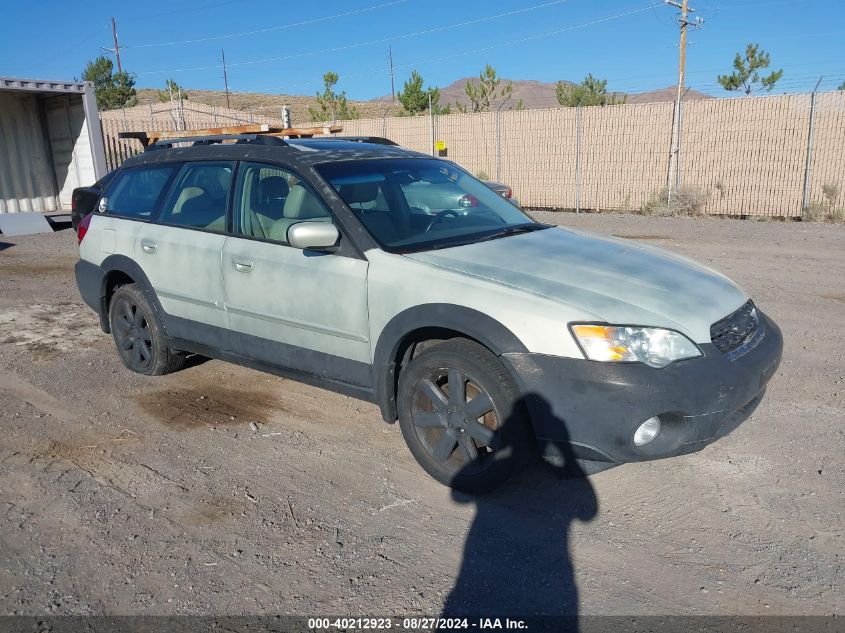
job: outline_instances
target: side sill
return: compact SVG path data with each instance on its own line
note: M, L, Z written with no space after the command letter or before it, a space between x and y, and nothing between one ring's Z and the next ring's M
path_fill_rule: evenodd
M294 369L260 361L232 352L210 346L181 339L167 338L165 344L169 347L229 362L252 369L313 386L372 403L378 403L375 389L351 384Z

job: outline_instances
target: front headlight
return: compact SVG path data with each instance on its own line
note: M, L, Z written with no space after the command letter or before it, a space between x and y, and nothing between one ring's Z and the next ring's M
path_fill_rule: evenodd
M655 368L662 368L675 361L701 356L703 352L689 339L680 333L662 328L581 324L572 324L571 328L572 332L588 359L596 361L613 362L641 362Z

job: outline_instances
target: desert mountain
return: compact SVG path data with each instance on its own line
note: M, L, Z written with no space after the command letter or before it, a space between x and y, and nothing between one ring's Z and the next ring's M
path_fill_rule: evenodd
M230 94L229 100L232 108L246 112L279 118L282 105L288 105L291 109L294 125L309 121L308 106L317 105L314 96L239 92ZM527 109L558 107L555 83L532 80L513 80L513 97L504 107L515 106L521 99ZM388 95L369 100L351 102L358 110L362 118L389 116L399 113L400 104L392 104ZM662 102L675 100L676 88L671 86L664 89L628 94L627 103ZM464 89L467 81L478 82L477 78L462 78L441 89L440 104L460 102L468 103ZM226 104L225 93L221 91L192 89L188 88L189 101L221 106ZM141 104L158 103L158 90L143 88L138 90L138 99ZM685 99L707 99L711 96L689 89Z

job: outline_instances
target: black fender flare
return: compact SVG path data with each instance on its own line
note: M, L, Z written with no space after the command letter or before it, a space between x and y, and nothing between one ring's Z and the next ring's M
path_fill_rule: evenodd
M124 255L113 254L105 258L100 265L104 273L100 294L101 300L101 323L106 327L104 331L108 332L108 300L107 285L111 272L121 272L130 277L133 281L147 296L167 336L168 334L165 324L164 311L147 276L138 263Z
M395 315L383 329L376 344L373 363L374 381L376 389L376 397L385 421L391 423L397 419L396 392L397 354L404 339L414 331L429 328L445 329L455 331L479 342L498 356L511 352L528 352L527 348L514 333L497 320L475 309L452 304L430 303L411 307Z

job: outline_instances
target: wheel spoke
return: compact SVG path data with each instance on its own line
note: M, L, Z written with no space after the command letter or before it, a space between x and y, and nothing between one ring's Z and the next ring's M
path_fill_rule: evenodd
M132 308L128 302L124 301L122 304L123 317L124 316L128 322L132 323L134 316L132 312Z
M148 361L151 357L151 351L150 347L147 342L143 340L139 340L138 343L139 343L138 347L140 348L141 352L141 356L144 362Z
M446 407L448 403L446 397L438 386L431 380L426 378L420 381L419 386L420 390L426 395L433 405L436 410L440 410Z
M141 327L144 323L144 314L138 306L135 306L134 321L133 321L136 326Z
M465 406L465 411L467 418L476 419L492 411L494 407L488 394L482 393L477 396Z
M126 338L120 342L120 348L125 351L131 350L133 347L133 341L129 338L128 337Z
M471 437L475 439L483 445L491 447L495 437L495 432L488 427L476 421L472 421L466 426L466 431Z
M458 440L458 442L462 451L469 461L474 461L478 459L479 453L471 437L469 437L465 434L461 434Z
M414 424L418 427L424 428L439 427L446 427L446 420L444 415L440 412L424 411L417 411L413 416Z
M142 364L143 360L141 354L141 350L140 345L135 344L132 348L133 361L138 365Z
M450 405L463 405L466 401L466 385L464 375L459 371L451 368L448 372L449 402Z
M115 324L121 328L125 331L128 331L131 327L131 321L123 315L117 315Z
M432 454L434 459L439 462L444 462L452 455L457 443L456 432L452 429L446 429L436 446Z

